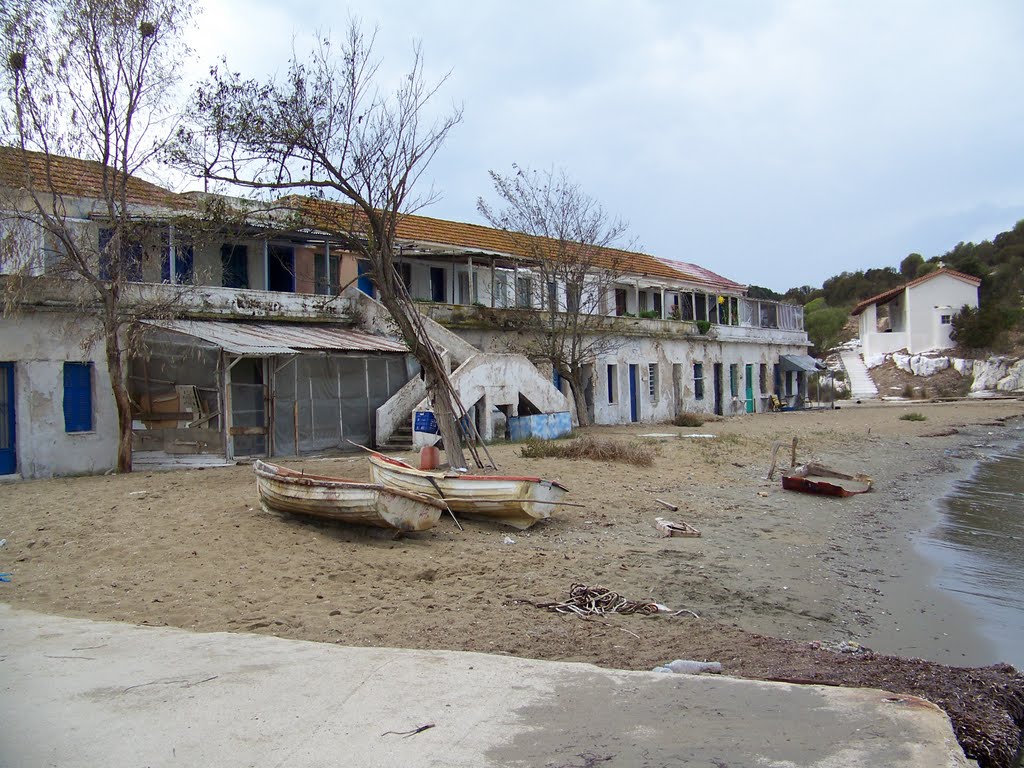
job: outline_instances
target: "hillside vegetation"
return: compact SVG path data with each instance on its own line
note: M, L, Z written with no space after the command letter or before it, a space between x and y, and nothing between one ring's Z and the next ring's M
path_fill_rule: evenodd
M1024 292L1024 219L1010 230L977 244L960 242L946 253L926 259L921 254L911 253L896 267L884 267L852 272L843 272L824 281L820 289L807 285L791 288L783 295L757 286L751 286L750 295L757 297L779 299L801 304L805 307L805 326L816 353L823 354L843 340L845 319L858 302L925 275L943 266L981 278L979 310L960 311L953 319L953 336L961 348L979 353L1007 352L1020 345L1024 322L1022 299Z

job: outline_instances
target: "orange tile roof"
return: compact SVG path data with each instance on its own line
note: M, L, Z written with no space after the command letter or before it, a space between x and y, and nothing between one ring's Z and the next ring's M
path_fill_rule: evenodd
M497 253L525 259L555 252L557 241L537 237L538 249L528 248L504 231L486 226L438 219L419 215L403 215L398 223L397 234L400 239L430 244ZM599 248L594 259L595 266L625 273L702 283L707 282L698 273L671 266L656 258L643 253L611 248ZM356 213L350 205L329 201L294 196L286 199L299 212L310 217L312 224L328 227L340 217L351 219Z
M976 286L981 284L982 280L980 278L947 268L941 268L897 287L873 296L858 303L850 313L854 316L858 316L869 306L876 304L883 304L893 299L907 289L927 281L941 274L946 274L973 284Z
M52 191L63 196L102 199L103 167L98 162L42 153L23 151L18 147L0 146L0 186L12 189L33 189L40 191L51 192L51 185L47 182L48 176L52 179ZM179 196L159 186L133 176L127 179L127 199L129 204L180 207L187 202Z

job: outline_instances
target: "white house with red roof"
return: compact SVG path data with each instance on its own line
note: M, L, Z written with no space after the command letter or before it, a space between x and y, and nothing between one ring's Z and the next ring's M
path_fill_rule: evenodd
M975 308L979 305L978 290L982 279L947 268L941 268L935 271L895 288L864 300L855 307L852 314L859 317L859 335L864 360L868 362L885 354L905 349L911 354L956 346L950 337L952 317L963 307Z

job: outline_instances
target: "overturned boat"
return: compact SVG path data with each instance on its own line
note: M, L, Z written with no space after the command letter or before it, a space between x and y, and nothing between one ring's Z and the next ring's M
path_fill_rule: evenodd
M782 476L782 485L784 489L822 495L846 497L870 491L873 483L872 478L864 474L847 474L818 463L808 463L788 469Z
M558 483L535 477L488 475L473 475L450 471L420 470L398 459L373 452L369 456L373 480L391 489L430 496L443 501L453 512L495 520L520 529L528 528L538 521L549 517L553 509L560 504L568 489Z
M269 511L337 520L348 523L394 529L405 532L425 530L435 526L446 506L436 499L399 489L388 488L376 483L365 483L324 476L310 475L263 461L257 460L254 465L260 504L265 511Z

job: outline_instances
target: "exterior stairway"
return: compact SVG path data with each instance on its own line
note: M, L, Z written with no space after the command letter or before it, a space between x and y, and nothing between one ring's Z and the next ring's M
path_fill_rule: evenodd
M874 399L878 398L878 391L870 375L869 371L857 350L843 350L841 354L841 359L846 372L853 400Z
M378 450L389 452L395 452L410 451L414 449L413 440L413 433L411 424L405 423L398 427L390 434L385 442L377 446Z
M448 366L451 384L466 410L481 408L478 426L483 440L494 440L494 410L499 409L512 416L516 416L521 402L525 401L538 412L545 414L571 412L571 406L565 395L523 355L510 353L487 353L481 351L430 318L422 317L423 325L432 342L439 348ZM374 428L374 443L384 450L406 450L417 446L412 429L413 413L429 409L424 381L417 375L377 409ZM372 332L390 336L394 333L388 313L380 303L351 286L345 293L352 299L365 327Z

